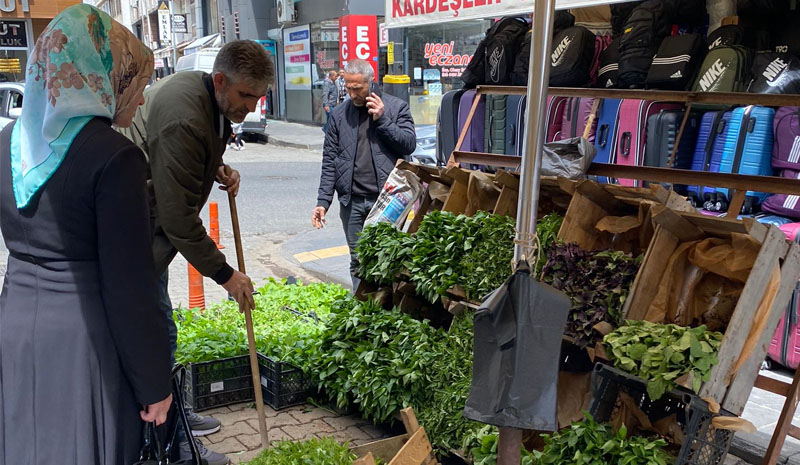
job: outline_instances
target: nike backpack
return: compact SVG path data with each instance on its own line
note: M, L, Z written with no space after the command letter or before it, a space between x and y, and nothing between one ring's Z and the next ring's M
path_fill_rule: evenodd
M522 17L506 17L497 22L490 28L485 37L479 44L472 59L462 74L461 79L464 83L464 88L473 88L479 85L492 84L511 84L511 72L520 46L525 33L529 28L527 23Z
M524 37L522 44L519 50L511 77L512 85L519 86L527 86L529 73L531 47L532 31L528 30ZM555 36L565 29L574 26L575 18L572 14L564 10L560 10L556 12L553 27L553 35Z
M705 57L706 47L705 39L699 34L687 34L678 36L671 36L664 39L653 61L646 79L646 88L681 91L686 90L693 84L700 65Z
M550 86L557 87L581 87L589 84L591 77L591 70L595 54L596 35L585 27L577 26L562 30L553 40L553 48L551 54Z
M749 93L772 94L800 94L800 60L794 56L787 53L762 52L755 55L753 67L753 79L748 90Z
M653 59L663 39L669 35L671 27L671 19L661 0L648 0L636 7L631 14L625 26L620 42L619 53L620 51L618 86L625 89L643 88Z
M740 92L745 91L748 85L752 58L752 53L749 49L739 46L721 46L713 49L707 54L693 87L693 91L712 92Z

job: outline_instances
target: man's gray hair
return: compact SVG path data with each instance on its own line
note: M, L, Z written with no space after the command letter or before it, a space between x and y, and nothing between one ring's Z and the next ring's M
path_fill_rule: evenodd
M370 63L364 60L359 60L349 61L345 68L345 73L355 75L361 74L367 82L371 82L374 78L374 71Z
M266 88L275 82L275 69L272 61L263 46L254 41L248 40L237 40L228 43L217 53L213 68L213 73L222 73L229 80L235 82L244 81L256 88L262 87Z

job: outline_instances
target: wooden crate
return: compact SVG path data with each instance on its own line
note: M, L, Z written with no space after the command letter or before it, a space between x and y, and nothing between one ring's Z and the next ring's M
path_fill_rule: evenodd
M718 353L719 363L713 367L710 380L701 385L700 397L712 397L725 409L736 415L741 415L754 384L760 366L766 355L770 341L800 275L800 249L797 244L787 241L784 234L776 227L763 225L751 219L740 220L713 217L691 212L678 212L662 206L652 208L652 220L655 225L655 233L622 312L626 319L643 320L653 300L671 256L681 243L713 237L729 238L732 233L748 234L761 245L757 258L733 312ZM780 288L770 308L767 320L758 337L758 342L736 374L731 373L740 356L749 334L754 325L753 315L763 299L776 263L780 266Z
M355 447L351 450L358 458L353 465L375 465L376 458L389 465L438 465L432 446L426 435L424 428L420 426L412 409L409 407L399 412L407 432L405 434Z

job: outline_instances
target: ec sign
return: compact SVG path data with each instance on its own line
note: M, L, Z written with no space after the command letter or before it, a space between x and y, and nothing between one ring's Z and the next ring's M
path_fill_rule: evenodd
M7 13L12 13L16 10L16 6L17 0L0 0L0 11ZM23 13L30 13L29 0L19 0L21 9Z
M378 37L377 24L377 20L376 16L364 15L348 15L340 18L339 22L340 34L340 60L343 68L350 61L357 59L365 60L370 62L377 78Z

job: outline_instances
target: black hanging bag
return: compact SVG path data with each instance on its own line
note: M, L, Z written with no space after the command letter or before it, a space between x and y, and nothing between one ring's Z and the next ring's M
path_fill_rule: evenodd
M486 62L484 82L489 85L510 85L512 81L512 72L525 35L531 29L524 19L516 17L510 17L498 22L494 31L486 42Z
M579 87L587 85L591 78L591 69L593 62L595 50L595 35L585 27L575 26L564 30L554 38L551 56L550 86L559 87Z
M648 0L634 9L626 24L620 41L619 80L619 87L627 89L643 88L653 59L657 52L662 40L669 35L671 24L669 13L660 0Z
M619 48L620 38L618 37L612 41L606 49L600 54L599 61L598 78L595 86L602 88L616 88L618 84L619 64Z
M705 56L706 48L705 40L697 33L677 36L671 36L664 39L652 63L646 79L646 86L653 89L674 90L680 91L685 90L693 83L699 68Z
M739 25L726 25L718 28L709 34L706 40L707 42L707 49L711 50L718 47L725 46L744 45L745 37L745 28Z

